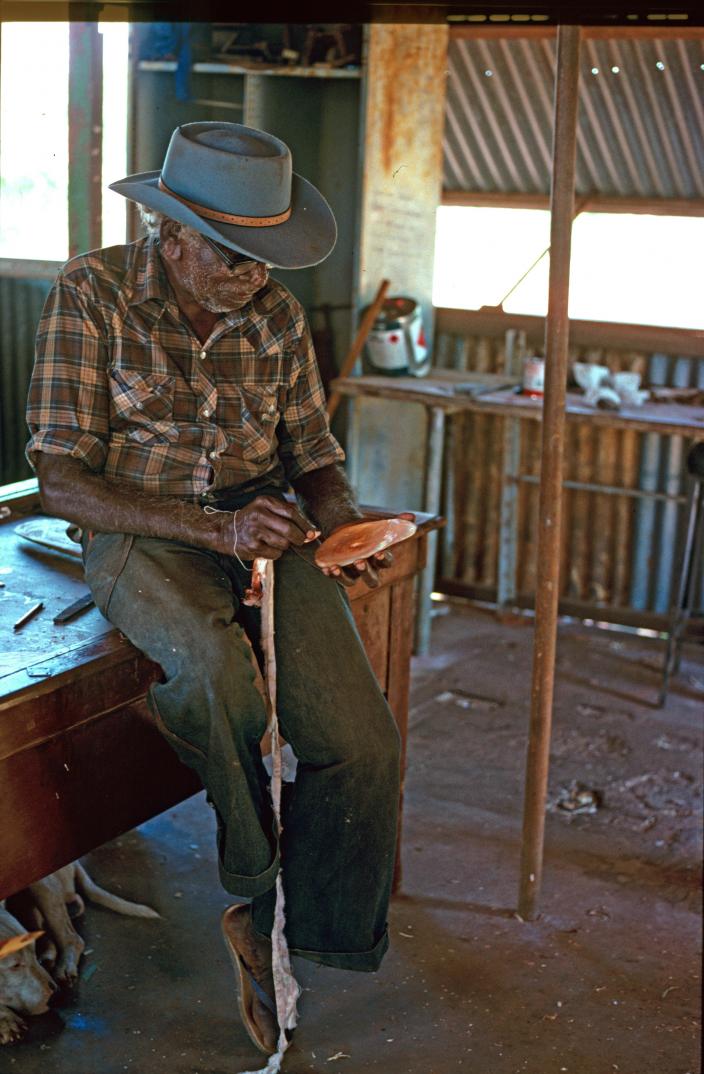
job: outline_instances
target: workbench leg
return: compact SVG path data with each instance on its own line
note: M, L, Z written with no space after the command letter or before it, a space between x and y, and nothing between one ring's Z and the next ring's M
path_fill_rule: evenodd
M358 496L359 490L360 462L359 457L361 443L360 431L361 423L361 399L357 396L349 396L348 401L348 420L346 444L346 471L350 484Z
M505 418L503 434L503 463L500 517L497 605L500 610L512 606L516 597L516 574L518 531L518 503L521 445L521 432L519 419Z
M446 431L444 451L444 509L443 513L446 519L446 526L442 532L440 562L440 571L443 578L454 579L455 575L455 444L457 433L457 420L450 415L446 419Z
M445 414L441 408L433 407L428 409L428 425L425 482L423 510L433 514L439 513L442 483L442 472ZM416 655L424 655L429 652L430 644L431 615L431 597L434 581L438 533L434 531L428 535L427 560L419 580L418 605L416 618L415 651Z
M505 418L503 428L503 446L502 487L500 509L499 553L497 587L497 605L499 610L509 608L516 600L516 567L518 536L518 499L520 468L520 423L518 419ZM520 370L525 344L524 336L509 328L505 334L503 372L510 377L520 376Z

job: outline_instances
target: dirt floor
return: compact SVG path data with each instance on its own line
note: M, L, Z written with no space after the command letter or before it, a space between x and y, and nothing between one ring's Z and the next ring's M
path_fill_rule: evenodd
M559 636L554 739L541 918L529 924L515 916L532 641L530 620L500 624L490 612L453 607L434 620L432 656L415 660L405 813L403 893L393 901L390 917L392 947L379 973L370 975L322 969L299 960L295 968L304 990L295 1042L284 1061L284 1072L419 1074L614 1074L698 1074L699 1013L701 724L704 695L704 648L690 644L664 710L655 708L664 643L658 640L563 623ZM79 991L56 1012L34 1021L29 1040L0 1051L0 1071L23 1074L237 1074L264 1066L238 1022L232 974L219 934L218 918L228 901L216 879L211 812L200 795L88 856L89 872L107 888L158 907L161 921L133 921L90 905L81 928L88 944ZM572 812L577 781L588 812Z

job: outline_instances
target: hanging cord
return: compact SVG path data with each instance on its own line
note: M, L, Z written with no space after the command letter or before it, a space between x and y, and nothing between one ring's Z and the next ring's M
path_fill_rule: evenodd
M503 307L504 303L540 262L550 251L550 245L548 245L531 264L501 299L496 307ZM582 211L589 199L586 197L582 197L575 200L573 211L573 222Z
M247 567L237 553L237 510L233 516L233 555L245 570L253 572L252 602L261 606L261 638L264 657L264 670L265 698L272 755L272 774L270 789L276 837L280 845L281 829L282 754L276 706L276 661L274 635L274 561L259 557L254 560L251 567ZM289 950L285 935L285 900L282 878L284 865L280 865L275 882L276 895L273 926L271 935L272 951L272 968L279 1035L276 1052L271 1055L265 1067L257 1071L247 1071L242 1074L279 1074L284 1055L289 1046L287 1031L293 1030L297 1024L297 1003L301 990L292 972ZM204 507L205 513L229 513L208 505Z

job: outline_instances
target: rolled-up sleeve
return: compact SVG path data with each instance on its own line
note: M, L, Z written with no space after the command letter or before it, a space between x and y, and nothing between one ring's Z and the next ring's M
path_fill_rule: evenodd
M302 474L345 459L346 455L330 431L323 389L310 333L303 310L299 308L295 319L291 349L288 353L291 363L291 375L286 394L286 402L277 432L279 443L279 454L289 481L293 481Z
M106 374L107 354L105 339L90 298L88 281L79 284L60 276L48 296L37 331L35 363L29 389L26 416L31 436L25 453L32 466L37 452L70 455L83 461L94 471L102 470L106 459L109 428L109 398Z

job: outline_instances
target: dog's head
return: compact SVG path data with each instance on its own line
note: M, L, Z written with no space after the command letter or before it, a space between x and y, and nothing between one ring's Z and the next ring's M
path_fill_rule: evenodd
M0 907L0 1003L22 1014L37 1015L47 1012L49 1000L57 988L55 982L39 963L34 950L34 942L41 933L27 933L20 924L4 907Z

